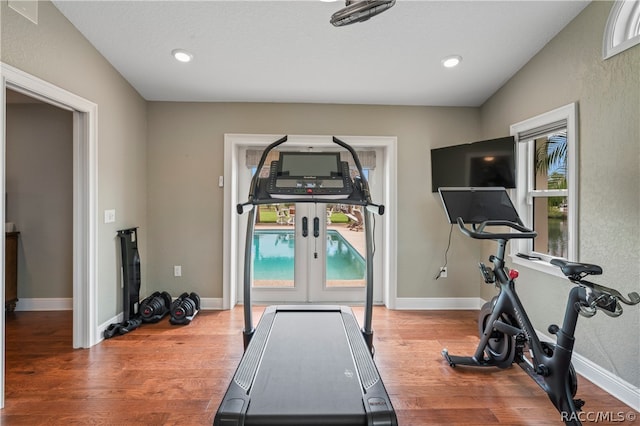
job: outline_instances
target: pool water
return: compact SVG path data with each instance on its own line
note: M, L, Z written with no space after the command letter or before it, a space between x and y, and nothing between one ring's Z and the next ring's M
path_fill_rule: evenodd
M290 230L259 230L254 232L252 253L253 263L254 280L294 280L294 232ZM366 261L339 232L334 230L327 230L327 280L359 280L364 279L366 271Z

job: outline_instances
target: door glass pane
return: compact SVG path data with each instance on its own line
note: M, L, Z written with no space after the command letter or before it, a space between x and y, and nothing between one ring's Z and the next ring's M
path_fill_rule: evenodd
M336 204L327 204L326 209L327 230L326 259L326 288L351 287L365 287L366 263L365 259L366 253L363 215L361 206L355 206Z
M257 212L255 232L253 239L252 255L253 263L253 287L294 288L295 238L295 204L280 204L260 205Z
M534 197L534 228L538 235L533 241L534 247L534 251L556 257L568 258L568 226L567 215L570 207L567 201L567 197Z

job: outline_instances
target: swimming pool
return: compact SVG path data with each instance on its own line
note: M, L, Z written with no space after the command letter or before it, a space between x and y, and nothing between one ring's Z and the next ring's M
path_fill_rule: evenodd
M252 251L254 280L294 280L294 255L295 239L293 230L256 230L254 234ZM366 261L343 236L337 230L327 230L327 280L364 280L366 269Z

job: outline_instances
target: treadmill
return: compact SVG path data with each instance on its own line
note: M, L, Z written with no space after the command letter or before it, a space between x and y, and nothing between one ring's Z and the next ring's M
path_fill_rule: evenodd
M360 175L352 179L347 162L341 161L339 152L304 152L280 151L279 160L271 162L269 178L261 178L260 174L269 153L287 140L286 136L266 147L250 185L248 201L237 206L238 215L249 209L245 250L244 281L244 354L214 418L214 426L269 425L377 425L397 425L397 417L373 359L373 332L371 323L373 302L373 238L370 225L373 213L384 214L384 206L372 203L367 182L358 157L352 147L334 136L332 142L349 151ZM344 306L320 305L279 305L266 308L256 328L253 327L251 304L252 239L254 234L256 211L259 205L284 202L299 203L324 203L328 201L362 206L366 233L366 294L364 324L361 330L351 308ZM314 232L320 219L314 218Z

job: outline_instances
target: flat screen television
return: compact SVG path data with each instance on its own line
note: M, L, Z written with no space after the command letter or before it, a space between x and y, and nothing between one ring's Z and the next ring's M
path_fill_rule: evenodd
M513 136L433 149L431 151L432 192L438 192L438 188L445 187L494 187L515 188L515 141Z

